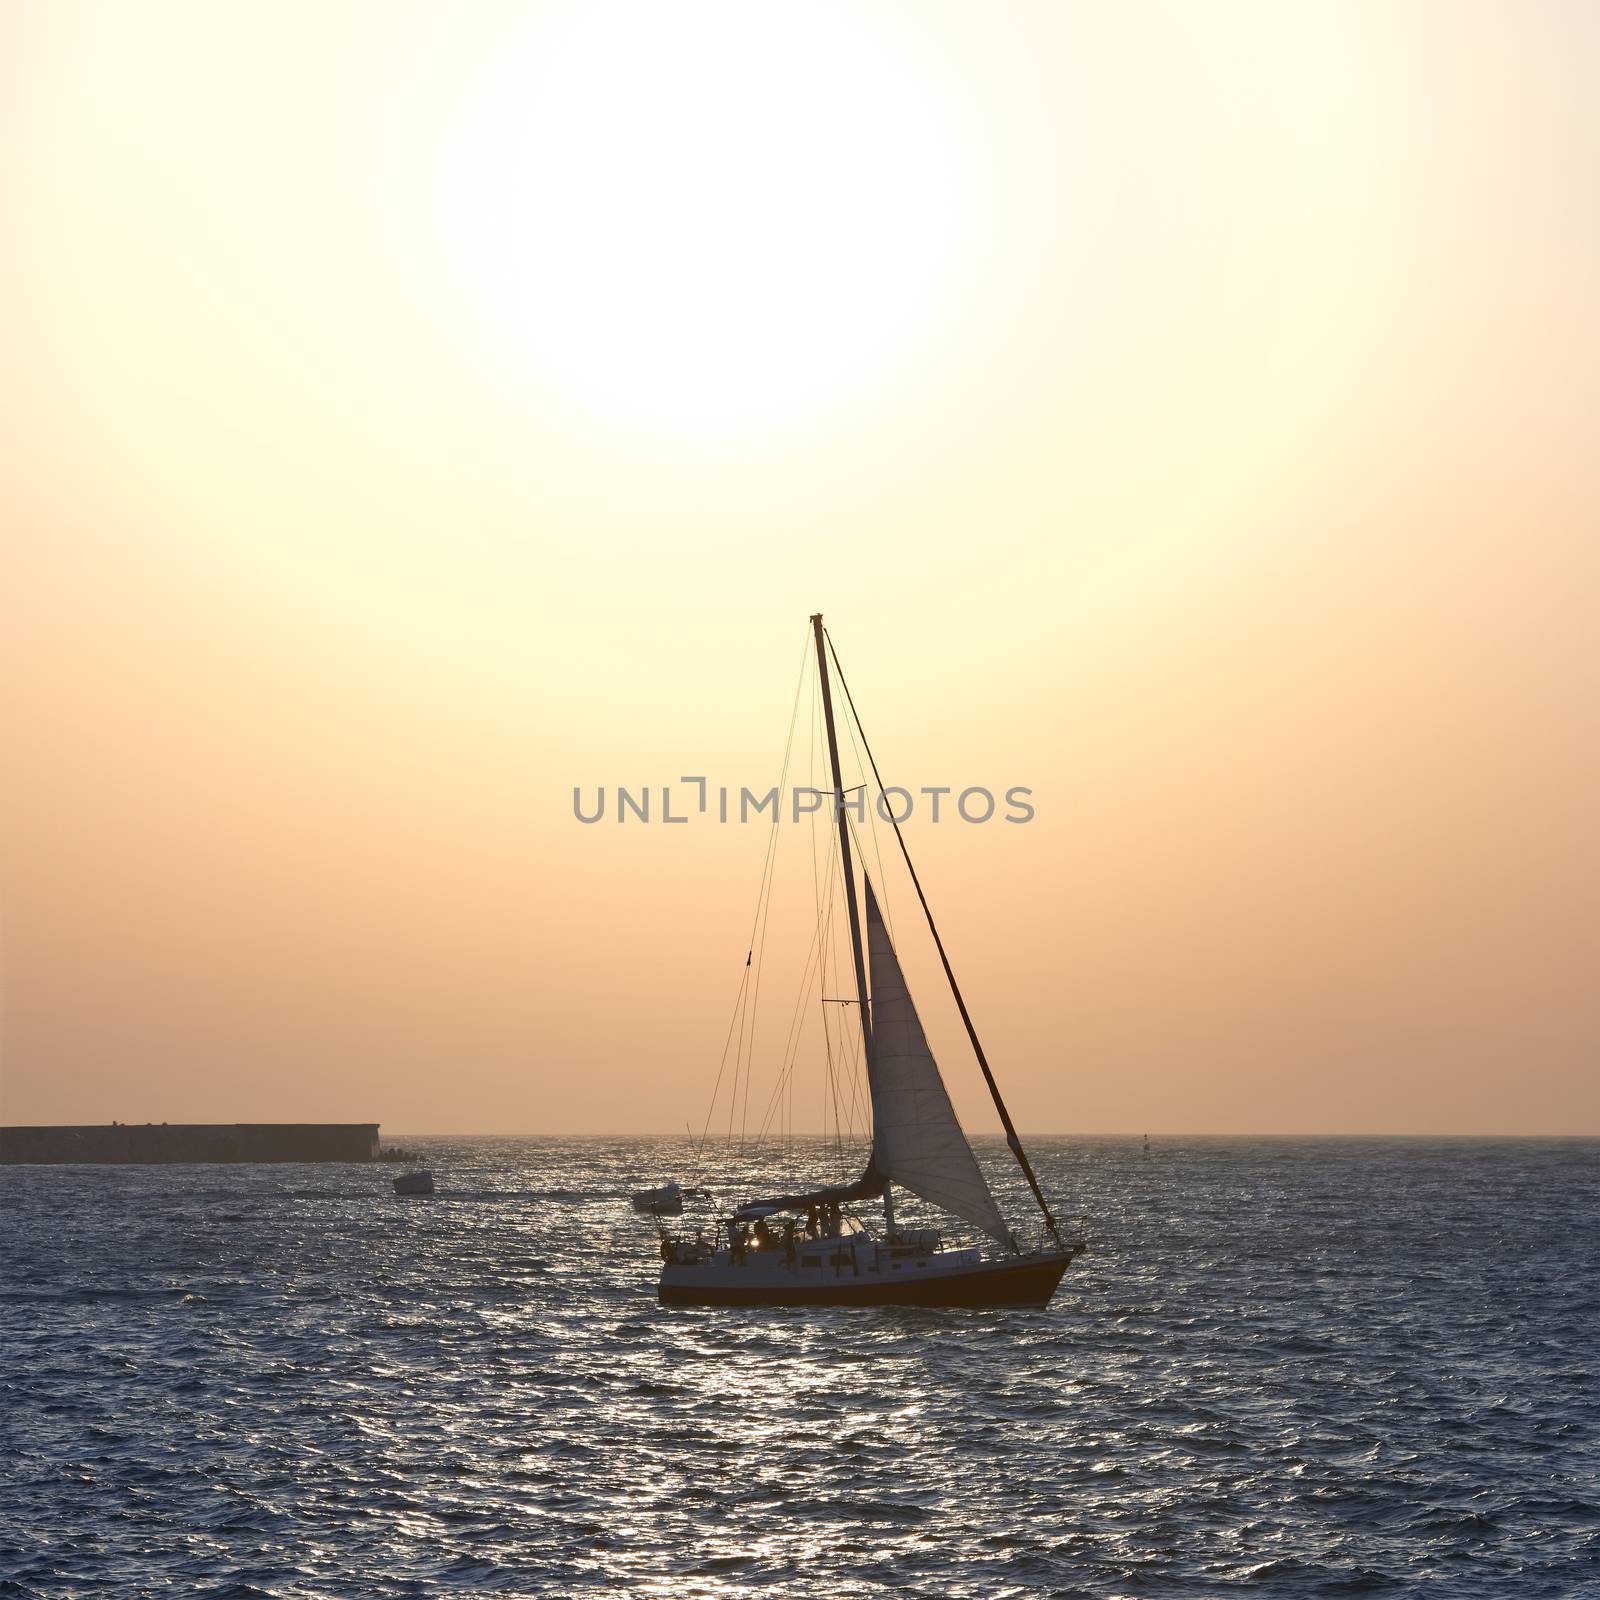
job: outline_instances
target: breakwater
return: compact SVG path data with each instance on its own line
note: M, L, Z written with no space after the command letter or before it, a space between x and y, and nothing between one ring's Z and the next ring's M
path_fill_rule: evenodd
M0 1127L0 1164L140 1164L313 1162L366 1162L378 1158L378 1124L230 1124L208 1125L115 1123L106 1125Z

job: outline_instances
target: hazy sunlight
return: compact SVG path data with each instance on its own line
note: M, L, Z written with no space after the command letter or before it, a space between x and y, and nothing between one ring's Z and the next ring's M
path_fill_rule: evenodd
M957 274L967 208L958 133L911 54L837 9L707 4L683 8L593 7L557 24L536 16L470 88L440 171L443 228L464 296L503 355L608 421L679 432L745 432L814 412L882 367L927 324Z

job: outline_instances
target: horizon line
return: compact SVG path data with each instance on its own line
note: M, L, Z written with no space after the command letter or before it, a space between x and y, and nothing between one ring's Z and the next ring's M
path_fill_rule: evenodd
M1026 1140L1089 1139L1172 1140L1187 1139L1453 1139L1600 1140L1600 1129L1581 1132L1525 1131L1521 1132L1406 1130L1364 1131L1319 1131L1303 1130L1251 1131L1245 1130L1194 1132L1174 1131L1081 1131L1030 1133ZM690 1133L653 1130L639 1131L603 1131L592 1130L520 1132L466 1131L426 1132L408 1129L383 1138L605 1138L680 1139L722 1148L737 1142L723 1135L706 1138ZM743 1144L752 1148L797 1139L834 1141L834 1134L812 1131L745 1139ZM967 1134L972 1139L1004 1142L1005 1134L999 1131ZM868 1143L864 1139L847 1141L851 1145Z

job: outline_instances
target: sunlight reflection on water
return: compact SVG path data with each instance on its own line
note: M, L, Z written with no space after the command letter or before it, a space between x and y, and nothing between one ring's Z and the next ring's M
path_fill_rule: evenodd
M654 1301L654 1237L622 1197L688 1165L671 1140L414 1140L440 1176L434 1200L395 1200L384 1167L0 1168L0 1327L5 1398L0 1595L208 1593L277 1596L572 1593L973 1596L1345 1592L1435 1584L1452 1593L1571 1594L1600 1581L1594 1342L1599 1293L1592 1228L1600 1152L1593 1142L1183 1141L1142 1159L1135 1141L1040 1142L1036 1156L1050 1191L1090 1216L1093 1245L1047 1311L668 1311Z

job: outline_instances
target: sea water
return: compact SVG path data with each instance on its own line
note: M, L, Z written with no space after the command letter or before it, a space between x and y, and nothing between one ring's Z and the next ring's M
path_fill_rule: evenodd
M385 1165L0 1168L0 1596L436 1596L443 1595L851 1596L1600 1595L1600 1142L1154 1139L1035 1140L1040 1178L1091 1241L1047 1310L668 1310L656 1304L657 1238L625 1201L630 1190L698 1174L732 1198L758 1192L785 1165L775 1152L713 1150L699 1166L687 1140L412 1139L438 1178L434 1198L397 1200ZM1017 1221L1029 1206L1002 1145L979 1147Z

